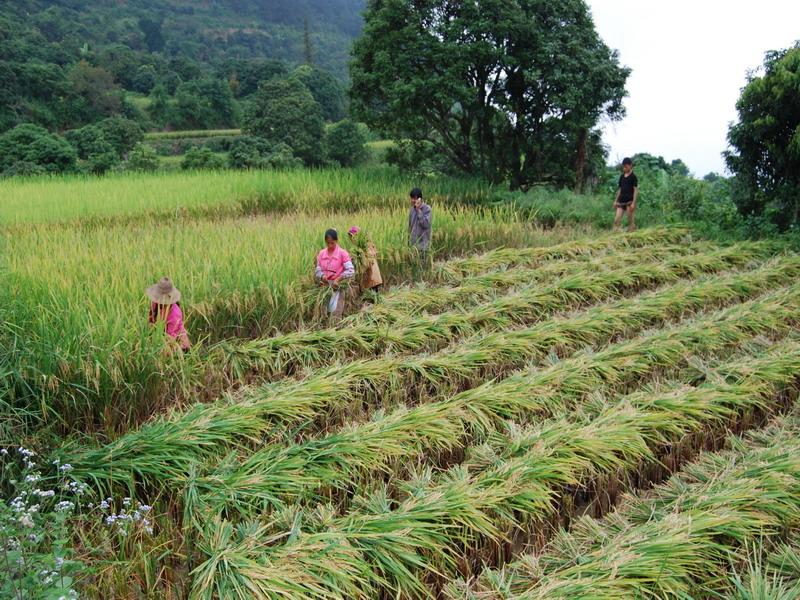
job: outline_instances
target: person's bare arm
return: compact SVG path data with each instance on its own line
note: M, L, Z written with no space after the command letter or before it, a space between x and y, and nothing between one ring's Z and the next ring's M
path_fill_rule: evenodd
M639 190L638 186L634 188L632 206L635 209L638 198Z
M618 205L619 200L621 193L621 188L618 187L613 204L613 206L615 209Z

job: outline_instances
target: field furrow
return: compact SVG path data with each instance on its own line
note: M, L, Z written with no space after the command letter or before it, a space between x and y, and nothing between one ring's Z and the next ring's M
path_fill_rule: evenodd
M471 335L483 330L501 330L517 325L530 324L558 312L621 296L628 292L706 273L717 272L768 257L776 252L773 244L745 243L707 253L694 253L687 256L668 257L662 262L644 262L626 257L611 259L612 268L604 270L592 264L586 269L582 268L547 285L533 285L466 310L459 309L432 316L425 315L410 317L399 314L389 323L359 323L340 328L302 331L275 337L220 346L223 356L221 361L237 381L245 378L250 371L269 378L338 360L385 352L398 353L415 353L435 350L459 337Z
M622 236L614 234L546 247L518 248L500 248L480 255L451 260L435 266L435 279L441 282L457 282L469 276L487 272L502 267L532 266L548 260L575 257L598 252L663 244L679 243L688 237L689 230L681 228L653 228L639 231Z
M599 522L586 517L573 526L572 533L561 533L543 554L523 557L503 571L486 571L476 586L452 585L448 598L577 599L610 600L633 597L696 597L709 587L710 582L718 581L717 592L724 586L718 578L732 562L737 562L737 552L749 543L780 535L786 528L800 525L800 431L796 417L787 425L773 427L757 435L731 441L734 449L718 454L707 454L643 498L629 497L620 509Z
M365 423L352 423L332 434L295 444L283 439L238 460L231 455L211 472L190 481L191 492L187 496L186 508L193 518L207 519L207 513L255 513L280 507L305 495L331 487L358 489L383 472L393 473L398 466L403 469L424 459L429 466L440 452L460 449L502 427L506 419L521 421L575 409L578 400L601 391L609 393L635 381L639 386L657 371L663 377L685 366L694 357L742 345L755 336L784 335L800 322L800 305L788 295L751 301L688 323L567 359L545 368L520 373L497 382L488 382L443 400L378 415Z
M203 598L203 581L227 588L231 578L248 582L257 597L276 597L289 591L295 597L370 597L381 588L395 595L428 596L424 578L447 573L453 575L463 568L464 548L480 547L479 539L502 540L506 529L549 518L558 510L558 491L567 485L578 485L599 474L633 469L654 457L656 448L705 427L725 422L742 412L768 407L775 394L794 382L800 367L800 343L788 342L763 356L749 358L727 366L728 381L708 381L697 387L678 385L663 391L635 392L616 403L604 405L583 421L562 417L550 420L535 429L522 431L488 455L488 451L476 452L475 458L436 477L428 470L399 488L406 499L393 500L379 488L360 501L360 507L344 517L328 519L318 533L307 533L282 545L272 547L270 539L256 540L248 536L244 546L213 550L208 561L198 568L195 592ZM235 570L229 562L219 571L219 554L234 551L247 558L249 569ZM323 545L330 554L325 562L313 562ZM302 565L302 575L292 580L287 573Z
M236 397L206 405L197 405L182 413L155 420L101 448L66 449L61 458L74 466L76 474L107 486L112 480L133 486L135 481L158 486L169 486L185 477L195 463L221 454L233 445L259 441L271 429L311 422L337 410L351 412L379 391L386 402L399 395L406 397L415 386L423 398L430 400L474 384L489 366L496 372L522 366L532 360L541 360L555 350L567 355L587 346L608 342L616 336L623 335L704 309L757 296L760 292L793 281L800 273L800 257L786 257L753 271L676 284L638 297L594 307L581 313L540 323L532 328L493 333L477 337L429 356L393 357L356 361L326 369L301 381L280 382L246 390Z
M716 248L707 242L693 242L676 245L659 243L653 246L640 246L633 248L626 248L621 252L615 248L588 254L548 261L539 266L503 266L498 269L475 275L449 286L418 284L411 287L397 288L378 297L377 303L366 311L352 315L343 322L343 327L365 321L372 322L393 321L400 315L409 315L440 312L454 306L463 308L479 304L510 288L544 282L569 274L595 270L599 268L606 269L643 262L662 260L672 255L711 252Z

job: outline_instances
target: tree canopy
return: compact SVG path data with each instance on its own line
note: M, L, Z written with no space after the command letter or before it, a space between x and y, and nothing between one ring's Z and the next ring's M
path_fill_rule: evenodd
M768 53L761 71L750 76L737 104L739 122L731 126L728 136L731 149L726 155L727 166L736 177L734 198L742 215L766 216L782 230L800 224L800 100L800 42L792 48Z
M324 137L324 123L321 108L309 90L297 80L290 78L272 80L261 86L245 114L244 121L244 131L274 144L283 143L290 147L295 156L303 160L306 165L320 165L324 159L323 141Z
M619 119L624 115L623 100L629 70L619 65L618 56L599 38L584 0L485 0L481 2L451 2L447 0L370 0L365 14L364 35L356 41L351 69L353 110L357 117L396 140L426 142L456 168L467 173L480 173L495 181L508 180L514 189L541 181L572 183L583 176L591 130L603 119ZM563 148L569 148L570 164L552 164L549 156L565 154Z
M222 0L198 3L191 0L130 0L126 2L100 3L82 0L17 0L0 3L0 77L4 83L0 95L0 132L29 121L54 131L78 128L110 116L136 118L143 127L180 127L193 121L197 126L233 127L236 114L208 97L220 93L207 83L211 80L228 86L237 101L245 102L265 80L285 75L304 62L304 24L308 22L308 42L314 49L313 81L304 81L314 94L332 82L341 87L347 76L348 51L352 40L360 32L364 0ZM152 121L148 121L146 98L135 103L126 96L151 94L157 88L159 103ZM341 120L342 97L340 89L322 104ZM212 119L207 109L223 108ZM178 99L174 97L182 85L189 85ZM187 109L198 109L198 114L186 115Z

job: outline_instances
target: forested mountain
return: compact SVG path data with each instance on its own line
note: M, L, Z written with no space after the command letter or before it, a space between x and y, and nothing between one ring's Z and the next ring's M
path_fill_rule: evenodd
M259 82L279 73L287 73L310 58L313 65L345 81L350 44L360 30L365 0L102 0L18 0L0 3L0 132L23 122L32 122L54 130L66 130L118 114L141 121L141 106L129 94L150 95L157 89L156 101L164 101L164 92L173 104L190 104L200 97L209 113L214 111L215 96L228 94L221 84L225 83L236 99L252 94ZM215 125L197 120L182 125ZM228 124L233 119L224 117L218 125Z

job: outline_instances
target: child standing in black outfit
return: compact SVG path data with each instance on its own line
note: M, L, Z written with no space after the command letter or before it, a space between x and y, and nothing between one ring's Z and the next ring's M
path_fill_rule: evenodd
M628 230L633 232L636 228L634 218L635 209L638 196L638 178L633 172L633 164L631 158L625 158L622 164L624 173L620 176L618 189L613 206L616 210L616 215L614 225L615 229L620 227L623 214L627 213L628 217Z

